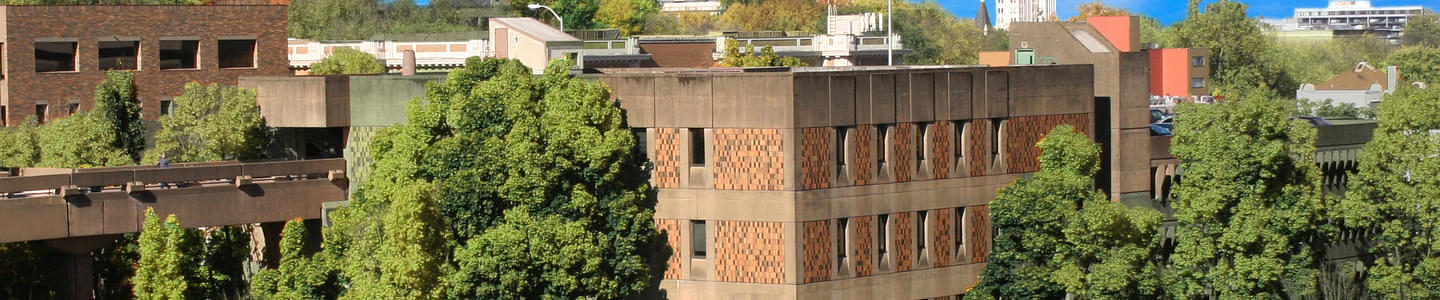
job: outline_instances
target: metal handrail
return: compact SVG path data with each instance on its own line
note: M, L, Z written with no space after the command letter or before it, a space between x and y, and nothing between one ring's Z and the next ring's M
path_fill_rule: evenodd
M184 182L197 182L221 180L234 180L243 176L258 178L281 176L303 176L325 174L335 171L343 172L346 168L344 158L330 159L245 163L234 161L202 163L177 164L167 168L159 168L152 166L134 166L103 168L75 169L71 174L59 174L28 176L0 177L0 193L19 193L31 191L58 190L67 187L89 187L122 186L135 183Z

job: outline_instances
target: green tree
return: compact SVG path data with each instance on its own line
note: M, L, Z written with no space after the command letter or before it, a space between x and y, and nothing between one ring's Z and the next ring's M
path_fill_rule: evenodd
M747 3L738 2L727 4L724 13L720 16L721 22L733 30L746 31L790 31L823 32L824 6L814 0L768 0L764 1L754 1Z
M171 114L159 117L160 129L155 136L155 147L148 152L144 162L156 162L160 154L167 155L173 162L204 162L228 159L249 159L260 158L264 155L263 146L268 143L268 130L259 112L255 92L251 89L219 84L204 85L196 81L185 85L185 92L174 100Z
M552 63L543 77L535 78L519 61L471 58L464 68L453 70L445 82L429 85L425 103L415 99L407 107L409 122L381 131L371 145L376 159L372 177L366 180L349 206L340 210L326 234L326 249L342 249L343 273L352 284L346 296L363 297L386 294L358 289L363 286L419 286L431 283L407 279L438 273L450 274L433 292L459 299L495 298L507 295L533 295L537 298L584 298L614 299L632 297L658 283L649 259L666 254L663 242L653 223L653 198L643 166L645 162L619 110L602 84L571 77L567 68L574 63L564 59ZM514 230L538 229L532 221L560 225L546 233L520 237L532 245L548 240L575 240L567 228L578 228L592 240L584 253L528 252L529 257L556 256L554 262L530 266L515 262L479 264L500 249L483 249L491 244L516 245ZM444 253L454 253L458 267L448 272L444 266L383 267L388 260L378 257L400 253L427 253L433 239L416 235L404 237L408 246L388 243L416 227L428 230L450 227ZM444 264L451 261L408 254L406 263ZM428 222L428 205L437 202L442 219ZM510 289L495 284L520 282L524 278L524 288ZM473 266L491 266L487 274L478 274ZM512 277L530 274L563 274L567 276ZM565 269L582 260L585 269ZM422 227L413 223L442 224Z
M1131 12L1122 8L1106 5L1100 1L1082 3L1076 7L1077 15L1076 15L1066 20L1071 22L1084 21L1089 17L1096 16L1130 16Z
M647 19L659 11L654 0L600 0L600 6L595 17L597 22L601 23L620 30L622 35L627 36L640 33L645 30Z
M145 126L141 117L141 109L140 102L135 93L134 73L125 71L107 71L106 79L96 86L95 93L94 116L100 118L98 125L111 137L97 141L109 142L112 146L125 152L131 159L130 164L138 162L146 145L145 138Z
M97 298L102 299L124 299L133 297L133 279L136 263L139 259L138 233L127 233L121 235L114 243L105 247L92 251L95 261L93 266L96 279L95 286Z
M37 242L15 242L13 243L0 243L0 299L53 299L58 296L52 288L51 266L46 264L45 259L50 253L45 247Z
M1298 99L1296 115L1305 116L1319 116L1329 118L1350 118L1373 119L1376 115L1376 111L1368 107L1360 108L1350 103L1334 104L1332 99L1326 99L1322 101L1313 101L1306 99Z
M564 20L564 29L588 29L596 27L596 15L601 6L600 0L539 0L535 1L509 1L509 12L514 15L529 17L554 23L554 18L550 11L543 9L532 10L527 7L531 3L549 6Z
M1244 84L1256 84L1279 93L1292 93L1299 85L1283 69L1279 61L1281 53L1277 49L1275 38L1262 31L1263 25L1247 14L1248 5L1237 1L1221 0L1208 5L1203 13L1198 12L1198 1L1191 1L1192 15L1172 27L1171 41L1166 45L1183 48L1210 48L1212 60L1211 75L1217 85Z
M152 208L147 208L145 221L139 239L139 258L133 280L135 299L184 299L189 288L186 276L185 255L181 248L186 242L185 232L174 215L169 215L162 223Z
M329 267L328 252L311 253L305 246L308 232L303 221L297 218L287 221L282 232L280 251L281 259L278 269L262 269L254 275L251 287L251 295L259 299L292 300L323 299L334 299L339 293L339 287L334 269Z
M11 167L25 167L36 166L40 159L39 131L37 127L35 117L30 117L17 126L0 128L0 153L5 153L0 158L0 166Z
M115 136L109 123L95 112L81 112L74 115L52 121L38 128L38 138L41 152L38 167L73 168L103 167L131 165L135 163L125 150L115 147L111 142Z
M1440 16L1432 13L1412 16L1405 25L1402 40L1402 44L1406 46L1417 46L1440 47Z
M1359 170L1349 180L1347 194L1337 210L1342 215L1346 228L1375 233L1369 245L1369 259L1365 259L1367 272L1366 283L1372 297L1388 299L1432 299L1440 297L1440 254L1434 250L1440 246L1440 207L1436 205L1435 195L1440 195L1440 165L1434 162L1435 154L1440 152L1440 142L1435 133L1440 127L1440 90L1403 88L1380 103L1378 124L1371 141L1366 144L1359 158Z
M373 56L364 52L346 47L337 47L331 55L320 61L310 65L310 74L321 75L358 74L375 74L384 72L384 66Z
M1038 145L1041 149L1041 170L1033 178L1018 180L1000 191L990 206L993 223L997 231L981 282L966 297L970 299L1055 299L1070 295L1088 299L1125 299L1159 296L1158 266L1151 258L1160 241L1157 234L1160 213L1144 208L1128 208L1109 199L1095 187L1093 177L1099 171L1100 151L1094 143L1067 124L1053 129Z
M995 28L990 30L990 31L985 37L981 51L1009 51L1009 38L1007 30ZM978 63L978 56L977 61Z
M1432 86L1440 87L1440 47L1433 47L1418 46L1403 48L1392 53L1387 62L1398 67L1404 82L1423 82Z
M764 46L758 55L752 52L752 47L747 47L741 48L738 41L732 38L727 38L725 42L725 51L722 56L720 64L724 66L739 67L760 67L783 66L805 66L806 64L798 59L793 57L780 57L774 53L773 48L769 46Z
M1175 252L1169 257L1170 266L1165 275L1169 295L1176 298L1210 297L1235 298L1309 297L1316 293L1318 265L1323 258L1318 250L1329 229L1324 209L1327 205L1318 190L1319 174L1313 160L1315 130L1302 120L1286 121L1293 102L1281 99L1267 89L1226 87L1225 101L1210 105L1182 104L1177 110L1172 151L1182 162L1185 173L1175 188L1174 215L1177 221Z

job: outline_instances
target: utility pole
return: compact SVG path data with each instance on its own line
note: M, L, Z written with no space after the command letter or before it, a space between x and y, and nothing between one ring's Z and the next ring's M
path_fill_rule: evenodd
M894 46L893 23L893 0L887 0L887 36L886 40L887 48L887 66L893 66L893 50Z

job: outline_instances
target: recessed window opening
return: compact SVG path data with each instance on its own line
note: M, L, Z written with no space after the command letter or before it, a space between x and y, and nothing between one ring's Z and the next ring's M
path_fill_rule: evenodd
M691 162L692 166L704 166L706 162L705 148L706 144L704 130L703 128L690 128L689 132L691 144L690 150Z
M705 221L701 220L691 220L692 234L691 233L692 244L692 257L698 259L702 259L706 258L706 236Z
M199 40L161 40L159 43L159 50L160 68L164 70L179 69L198 69Z
M256 67L256 41L252 39L238 39L234 40L217 40L218 63L220 68L252 68Z
M63 72L76 71L76 60L77 42L36 42L34 49L34 63L36 72Z
M100 41L98 44L98 70L138 70L139 51L140 43L137 41Z
M878 217L877 227L878 225L878 250L879 256L883 258L887 254L889 241L888 236L888 228L889 218L888 214L880 214Z

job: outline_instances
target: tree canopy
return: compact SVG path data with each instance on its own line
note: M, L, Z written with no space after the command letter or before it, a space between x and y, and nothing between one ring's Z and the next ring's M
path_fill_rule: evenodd
M1440 47L1440 17L1433 13L1420 14L1410 17L1404 28L1404 33L1402 37L1402 44L1406 46L1417 46Z
M1405 83L1414 82L1422 82L1432 86L1440 86L1440 47L1415 46L1403 48L1394 52L1389 59L1389 63L1397 67Z
M249 159L260 158L264 153L263 147L268 140L267 129L256 102L255 92L250 89L218 84L205 85L194 82L185 85L185 92L174 100L171 114L159 117L160 129L156 134L154 148L148 152L145 161L154 163L162 153L175 162L203 162L230 159Z
M370 54L346 47L337 47L331 55L320 61L310 65L310 73L315 75L366 74L375 74L385 72L384 66L380 61Z
M1275 37L1262 32L1262 24L1247 14L1248 5L1237 1L1221 0L1207 5L1202 13L1199 9L1199 1L1190 1L1191 11L1189 16L1173 26L1167 46L1186 48L1209 48L1212 54L1211 77L1217 85L1245 84L1256 85L1281 93L1293 93L1299 85L1282 67Z
M1369 246L1369 259L1362 259L1369 274L1366 278L1368 290L1374 298L1395 299L1432 299L1440 296L1440 253L1434 251L1440 244L1440 206L1436 206L1435 197L1440 194L1440 165L1434 162L1436 153L1440 153L1440 137L1436 133L1440 126L1440 89L1402 88L1380 103L1378 125L1372 138L1360 154L1358 171L1349 180L1347 193L1337 210L1342 215L1347 229L1376 232Z
M761 49L758 54L753 52L753 47L740 47L738 41L732 38L725 39L725 51L720 61L720 65L724 66L739 67L759 67L782 66L806 66L807 64L794 57L780 57L775 54L772 47L766 46Z
M650 16L659 12L659 9L654 0L600 0L600 7L597 11L595 17L597 22L601 23L620 30L621 35L626 36L642 33L645 29L646 23Z
M643 166L647 163L621 113L601 83L571 77L568 60L554 61L539 79L516 60L471 58L444 81L427 87L426 103L416 99L407 106L408 123L383 130L372 143L374 174L363 183L354 200L335 215L335 225L326 232L326 251L337 250L343 276L352 284L345 297L397 295L393 290L421 288L430 293L412 297L489 298L580 298L615 299L635 296L659 282L650 260L669 254L653 222L654 197ZM537 259L533 260L496 259L500 257Z
M1155 297L1161 293L1157 263L1150 258L1159 245L1158 226L1160 214L1148 208L1129 208L1108 199L1093 183L1100 166L1100 148L1068 125L1062 125L1053 129L1039 142L1041 170L1032 178L1018 180L1001 190L989 207L997 234L980 283L966 295L966 299L1058 299L1070 294L1089 299L1122 299Z
M1177 108L1172 153L1183 162L1184 177L1174 189L1173 209L1177 224L1175 246L1165 278L1169 295L1173 297L1243 298L1248 297L1301 297L1317 293L1318 245L1325 240L1328 225L1324 208L1328 206L1319 194L1319 171L1313 160L1315 130L1302 120L1287 121L1293 102L1281 99L1267 89L1255 87L1226 88L1225 100L1215 104L1182 104Z

